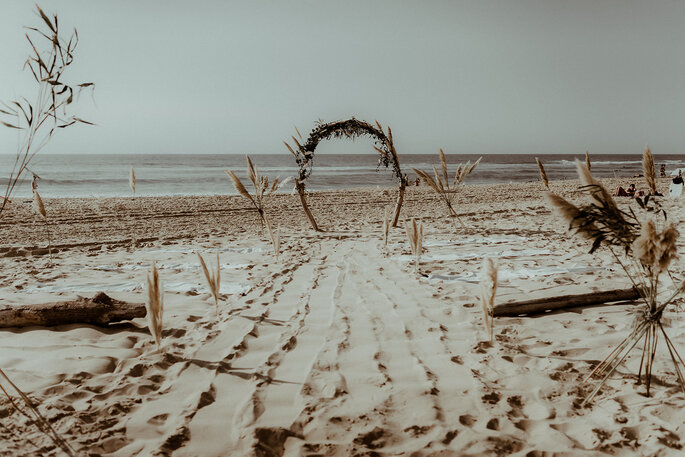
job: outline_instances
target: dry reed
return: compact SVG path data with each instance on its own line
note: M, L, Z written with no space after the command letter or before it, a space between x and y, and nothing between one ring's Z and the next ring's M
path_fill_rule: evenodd
M411 224L407 224L406 219L404 222L405 232L409 242L411 251L415 258L415 269L418 273L420 258L423 248L423 225L420 221L417 225L416 219L412 218L411 220Z
M47 213L43 202L41 197L36 189L33 189L33 195L32 206L34 210L43 220L45 226L47 241L48 239L48 251L51 255L51 240L49 228L49 223Z
M163 324L163 313L164 309L163 290L156 265L153 261L151 272L147 275L147 287L148 299L146 303L148 326L156 342L158 349L161 350L161 343Z
M478 159L475 163L471 164L470 161L465 164L459 164L457 168L453 182L450 184L444 151L440 149L440 156L442 176L434 165L433 169L435 180L424 171L413 168L414 172L437 193L445 204L448 210L448 216L459 221L463 227L464 225L454 208L455 197L458 191L458 187L462 185L466 177L472 173L480 162L482 157Z
M643 165L643 172L647 186L648 186L650 195L657 195L656 178L656 171L653 157L651 151L647 145L643 154L642 167Z
M585 155L586 162L586 166L589 171L591 171L591 163L590 159L589 150L586 150Z
M28 419L28 421L36 425L39 430L53 441L53 443L69 456L72 457L76 455L75 451L54 429L46 419L33 404L27 395L15 385L2 369L0 369L0 375L12 388L22 400L31 413L30 415L16 403L8 391L0 381L0 389L8 400L12 408Z
M130 169L129 180L129 186L131 190L134 197L135 197L136 179L134 169L131 165Z
M549 183L548 178L543 165L541 161L536 156L536 162L539 169L540 176L543 183L545 187L549 190Z
M481 300L484 324L488 332L491 344L494 340L494 304L498 281L497 268L491 258L484 259L481 277Z
M643 221L639 220L631 208L628 213L619 209L604 187L593 178L587 167L577 162L578 174L584 188L592 198L591 203L579 208L552 194L547 195L548 201L569 224L569 228L592 240L591 252L604 245L623 270L635 289L639 291L641 303L635 314L635 321L630 332L590 374L588 380L593 376L602 376L595 388L584 400L584 404L590 402L609 378L629 355L633 348L643 341L638 382L646 381L646 395L650 396L653 368L659 336L663 335L681 390L685 393L685 377L683 371L685 363L667 333L662 322L663 313L679 294L685 291L685 282L681 283L667 298L659 295L660 277L666 275L672 278L668 268L677 257L677 243L679 233L674 223L666 223L666 215L657 203L649 207L650 196L636 200L642 209L656 217L663 213L662 224L652 216ZM643 162L646 177L655 175L653 160L648 150L644 153ZM626 260L621 260L615 251L615 247L622 251Z
M26 96L7 103L2 103L0 107L0 124L5 127L15 129L19 135L18 147L13 165L6 184L3 198L0 198L0 217L22 175L27 169L33 158L49 141L56 131L79 123L93 125L77 116L67 114L68 109L84 88L94 88L94 84L89 82L73 85L65 82L63 76L74 60L75 50L78 43L78 35L75 29L68 40L62 35L57 15L49 18L37 4L38 15L46 27L41 29L34 27L25 27L28 31L25 35L30 47L30 53L25 63L38 86L35 102L31 103Z
M276 231L274 232L268 216L265 213L265 219L267 228L274 250L274 254L277 262L279 260L280 248L280 229L277 227Z
M288 177L279 184L280 177L276 177L270 185L269 177L260 175L258 169L253 163L250 157L246 156L248 166L247 171L248 179L252 182L254 189L254 196L250 194L245 186L233 171L229 170L224 170L231 180L236 191L253 205L258 213L262 226L266 225L265 216L265 204L267 199L271 196L290 180Z
M220 282L221 278L220 271L220 262L219 253L217 253L216 260L216 271L211 274L204 260L201 255L197 253L199 259L203 270L203 272L208 284L208 286L215 301L216 312L218 316L218 302L220 294Z

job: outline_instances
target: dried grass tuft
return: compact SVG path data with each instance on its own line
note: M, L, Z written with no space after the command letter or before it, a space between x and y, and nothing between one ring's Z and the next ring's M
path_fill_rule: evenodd
M494 339L494 304L498 281L498 273L497 268L491 258L484 259L481 277L481 301L483 313L484 324L489 334L491 344Z
M541 179L545 187L549 190L549 182L543 165L541 161L536 156L536 162L539 169Z
M136 179L134 169L131 165L130 169L129 182L129 184L130 188L134 197L135 197Z
M208 284L208 286L215 301L216 312L218 316L218 303L220 291L220 282L221 278L220 271L220 262L219 253L217 253L216 258L216 271L211 274L202 256L198 252L197 255L200 261L203 272Z
M656 195L657 191L656 182L656 171L653 156L648 146L647 146L643 154L642 167L643 165L643 172L647 186L648 186L650 195Z
M265 218L266 224L269 234L274 250L274 254L277 262L279 260L280 248L280 229L277 227L276 231L274 232L268 216L265 213Z
M420 258L423 248L423 225L420 221L417 225L416 219L412 218L409 226L405 220L404 222L405 232L407 236L410 246L412 252L415 257L415 269L418 273Z
M266 200L286 184L291 179L288 178L279 183L280 177L277 177L270 183L269 177L260 175L258 169L254 164L249 156L246 156L248 166L247 171L248 179L252 182L254 189L254 195L250 194L245 186L232 170L224 170L231 180L237 192L249 201L255 208L258 213L262 226L266 225L265 216L265 206Z
M47 213L44 204L40 195L36 189L33 189L33 195L32 206L37 215L42 217L45 226L47 241L48 239L48 251L51 256L51 240L49 228L49 223Z
M28 419L28 421L36 425L39 430L53 441L53 443L69 456L72 457L76 455L74 449L57 433L46 419L33 404L27 395L21 390L16 385L5 373L4 371L0 369L0 375L11 387L22 400L31 413L30 415L16 403L6 388L0 383L0 389L8 400L12 408ZM36 444L29 440L28 441L35 445Z
M148 299L146 304L148 323L149 328L157 344L158 350L161 350L161 343L163 324L163 313L164 309L163 290L156 264L153 262L151 270L147 277L147 285Z
M446 206L448 211L448 216L459 221L463 228L464 225L454 209L454 201L459 188L463 183L466 177L472 173L480 162L482 157L472 164L469 160L466 164L459 164L454 179L452 183L449 182L445 155L442 149L440 149L440 163L442 178L436 167L433 167L433 172L434 178L428 173L422 170L413 168L412 170L427 184L437 193Z
M586 166L589 171L591 171L591 163L590 159L589 150L586 150L585 154L586 162Z

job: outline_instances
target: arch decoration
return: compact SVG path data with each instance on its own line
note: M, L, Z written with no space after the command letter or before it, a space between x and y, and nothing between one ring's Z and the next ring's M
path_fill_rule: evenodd
M395 178L399 183L398 195L395 207L392 223L393 228L397 226L406 187L408 183L401 170L397 152L394 145L391 128L387 126L387 135L378 121L373 125L367 122L353 118L345 120L325 123L321 122L311 131L307 140L302 145L295 136L291 137L296 147L292 147L284 141L285 145L295 158L299 169L295 184L303 208L314 230L321 231L311 211L308 206L305 191L306 181L312 173L314 154L316 148L321 141L336 138L346 138L353 139L363 136L371 137L374 142L374 149L380 154L379 167L392 168L392 172ZM298 131L298 136L303 140Z

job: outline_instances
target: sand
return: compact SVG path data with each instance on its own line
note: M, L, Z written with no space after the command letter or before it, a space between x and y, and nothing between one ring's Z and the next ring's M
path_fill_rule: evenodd
M427 187L408 187L403 217L421 217L425 232L424 250L417 274L402 228L392 230L387 249L382 242L382 208L395 204L395 189L363 189L312 193L309 203L324 233L313 233L295 195L279 195L267 205L275 226L279 224L283 250L278 262L255 214L239 196L45 200L54 252L48 256L44 229L30 211L30 203L18 199L0 222L0 306L66 300L103 291L120 300L144 302L144 280L153 260L158 265L166 293L162 353L158 351L143 319L106 328L75 324L50 328L5 329L0 331L0 366L35 402L54 427L82 455L132 456L469 455L681 455L685 428L684 398L662 346L655 367L657 380L648 398L644 386L635 384L640 355L638 349L607 383L590 408L579 405L595 383L582 381L627 333L633 320L633 305L607 305L530 317L496 318L493 345L483 325L478 277L484 256L495 259L501 276L496 302L628 287L627 278L605 251L590 256L587 242L569 237L544 205L539 182L496 186L467 186L457 199L466 228L455 228ZM3 400L0 404L0 455L64 455ZM198 251L213 265L219 252L223 279L218 314L195 255ZM669 312L666 321L675 344L685 353L683 313ZM574 200L580 199L577 181L552 182L552 189ZM670 217L680 221L684 214L677 202L665 203ZM682 278L682 263L673 269Z

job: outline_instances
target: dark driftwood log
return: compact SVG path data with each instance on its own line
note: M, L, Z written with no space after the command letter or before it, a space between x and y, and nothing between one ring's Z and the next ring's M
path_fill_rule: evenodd
M85 298L81 297L76 300L36 305L29 305L11 306L0 309L0 328L11 327L44 326L51 326L78 323L97 325L103 326L113 322L129 320L146 316L146 309L144 304L130 303L117 300L107 296L104 292L100 292L92 298Z
M517 316L523 314L532 314L541 313L551 310L556 310L566 308L597 305L611 302L631 300L636 300L640 298L638 290L634 288L628 289L621 289L583 294L551 297L530 300L517 302L513 302L495 306L493 312L494 316Z

